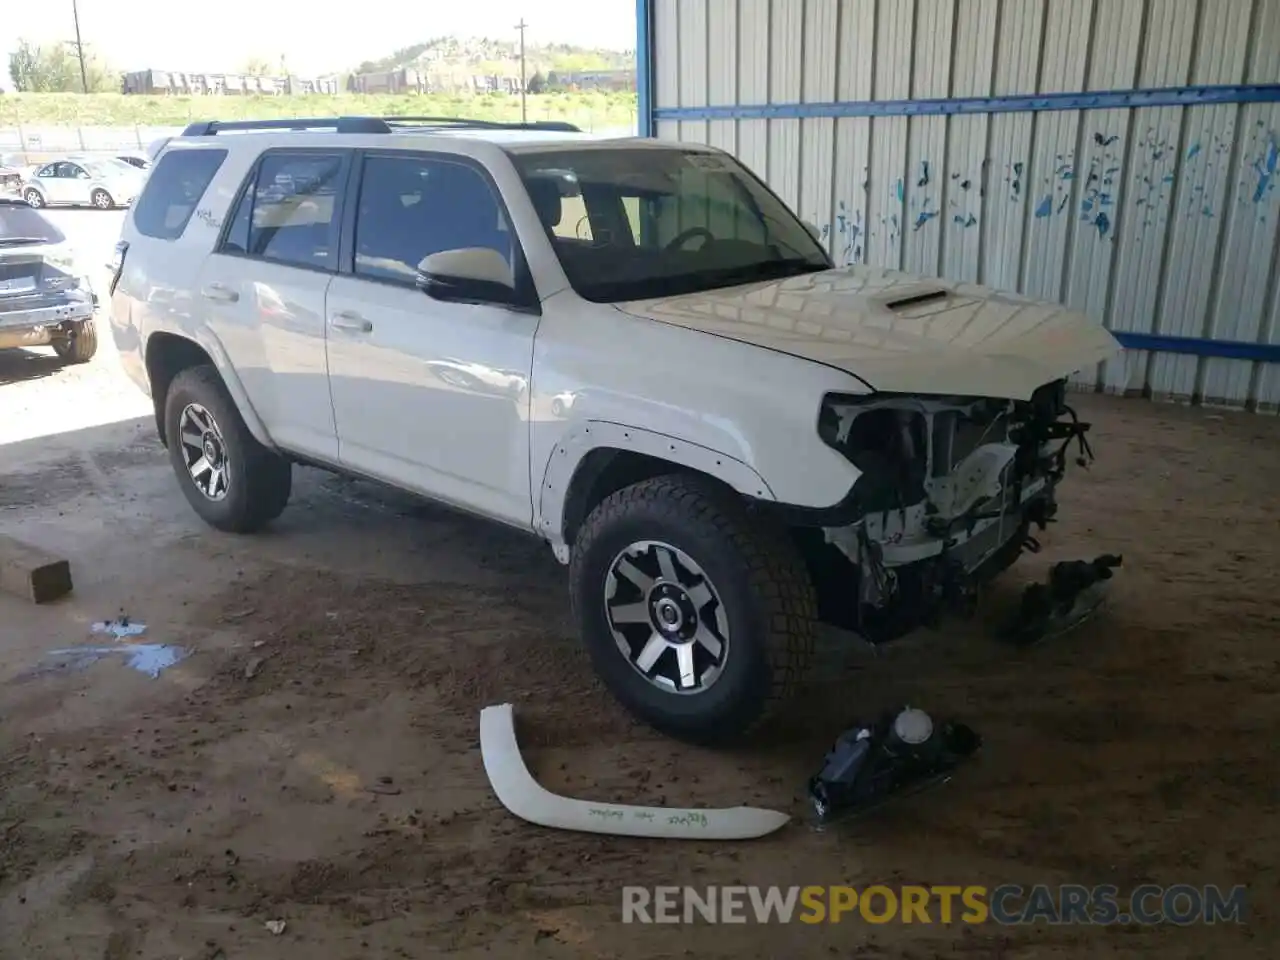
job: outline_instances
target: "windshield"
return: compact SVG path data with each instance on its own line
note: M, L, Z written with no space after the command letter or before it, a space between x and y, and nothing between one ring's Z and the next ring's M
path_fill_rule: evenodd
M604 148L516 154L513 158L572 286L584 298L601 303L681 294L829 269L832 263L824 249L792 212L751 173L729 155L671 149Z
M57 244L65 241L66 237L57 227L36 210L22 202L0 200L0 246L30 243L44 243Z

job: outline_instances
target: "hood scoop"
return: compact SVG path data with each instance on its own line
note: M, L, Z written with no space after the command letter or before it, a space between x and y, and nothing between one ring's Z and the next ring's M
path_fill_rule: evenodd
M869 301L892 312L923 304L947 299L952 293L952 289L942 284L926 282L906 285L895 285L882 293L869 297Z

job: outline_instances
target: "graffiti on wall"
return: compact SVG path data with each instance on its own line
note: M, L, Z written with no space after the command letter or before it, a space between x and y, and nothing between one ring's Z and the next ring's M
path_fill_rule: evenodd
M1087 158L1080 162L1072 150L1053 156L1053 167L1031 185L1028 160L1013 158L998 162L1004 195L1010 203L1029 202L1032 227L1071 214L1083 228L1078 236L1109 244L1117 241L1121 204L1131 202L1125 234L1135 238L1156 225L1155 211L1178 208L1183 218L1219 216L1214 203L1253 204L1260 222L1266 222L1280 179L1280 133L1258 120L1252 138L1238 145L1239 156L1231 155L1236 133L1229 124L1217 133L1182 144L1161 137L1154 126L1129 145L1119 133L1089 130ZM908 228L915 233L936 219L958 231L971 230L980 224L985 195L981 177L962 170L943 175L951 184L939 200L937 168L932 160L921 159L911 179L910 202L905 178L896 178L889 187L890 210L905 205ZM832 218L821 224L822 236L838 266L864 262L870 236L865 219L867 185L864 181L862 199L838 198ZM889 212L876 221L891 244L900 235L902 224L897 214ZM1234 182L1217 186L1224 173Z

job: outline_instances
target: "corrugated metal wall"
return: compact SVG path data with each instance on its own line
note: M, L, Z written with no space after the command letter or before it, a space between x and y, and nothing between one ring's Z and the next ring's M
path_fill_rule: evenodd
M1280 380L1279 345L1280 107L1280 75L1280 0L641 0L642 40L649 49L646 98L659 137L709 143L730 150L766 179L795 210L822 228L838 263L864 262L1013 289L1072 304L1103 320L1130 345L1160 345L1160 352L1127 351L1125 361L1083 376L1095 386L1275 410L1280 403ZM1162 106L1133 106L1119 92L1136 90ZM1099 93L1088 101L1035 95Z

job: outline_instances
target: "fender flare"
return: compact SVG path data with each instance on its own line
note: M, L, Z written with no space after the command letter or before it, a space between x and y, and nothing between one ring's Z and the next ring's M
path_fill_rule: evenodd
M733 456L690 442L642 428L606 421L583 421L564 434L554 447L545 468L537 499L536 530L552 544L558 555L565 550L564 531L565 511L571 483L579 466L588 453L603 448L635 452L693 469L721 480L745 496L760 500L776 500L768 484L753 467Z
M261 444L271 450L277 449L253 405L228 356L219 339L207 328L201 328L194 336L184 331L154 330L147 334L147 345L143 350L144 364L151 337L158 333L164 333L187 339L202 349L210 358L252 436ZM165 398L156 398L157 406L160 410Z
M523 761L515 735L513 704L507 703L485 707L480 715L480 742L484 768L499 802L513 815L540 826L598 834L665 839L722 840L755 839L775 832L791 820L787 813L744 806L715 809L651 807L588 801L555 795L538 784Z

